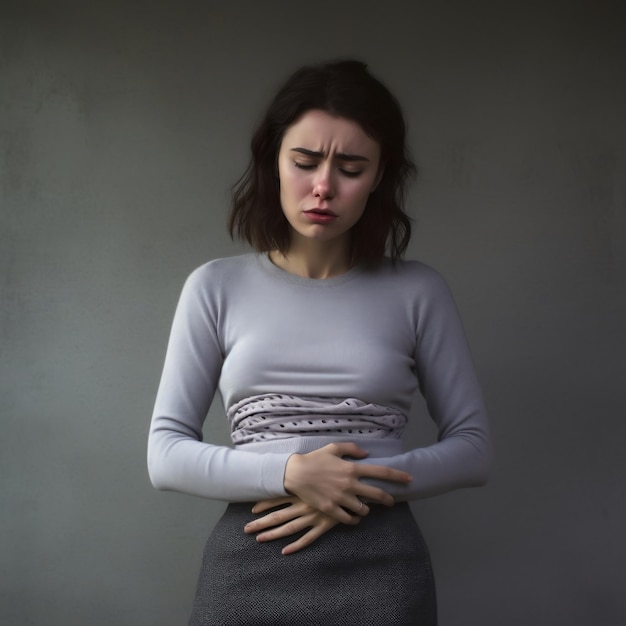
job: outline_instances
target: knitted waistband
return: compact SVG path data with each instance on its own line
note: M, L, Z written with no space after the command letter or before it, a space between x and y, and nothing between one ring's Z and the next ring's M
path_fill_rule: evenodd
M400 440L407 420L406 416L396 410L384 406L367 403L357 399L299 397L282 394L264 394L246 398L231 406L227 412L233 443L237 445L306 436L326 438L332 436L333 440L350 440L363 438Z

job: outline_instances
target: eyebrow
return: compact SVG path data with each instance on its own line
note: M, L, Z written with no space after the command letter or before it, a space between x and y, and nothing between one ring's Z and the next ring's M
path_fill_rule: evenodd
M335 156L338 159L343 161L360 162L365 162L370 161L365 156L343 153L336 153ZM313 151L305 148L297 147L291 149L291 151L300 153L304 155L317 158L321 158L325 156L323 152L319 151Z

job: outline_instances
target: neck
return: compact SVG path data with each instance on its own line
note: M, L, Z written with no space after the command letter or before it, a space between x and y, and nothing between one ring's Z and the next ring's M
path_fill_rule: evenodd
M304 240L293 237L289 250L284 254L278 251L272 251L269 255L270 259L275 265L288 272L305 278L324 279L340 275L351 269L349 242L333 240L329 242Z

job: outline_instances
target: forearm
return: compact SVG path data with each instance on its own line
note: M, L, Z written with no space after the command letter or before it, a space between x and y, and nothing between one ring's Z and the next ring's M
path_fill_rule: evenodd
M286 495L283 483L284 469L290 453L279 452L266 454L236 450L227 447L208 444L165 428L151 430L148 449L148 466L150 478L155 488L163 490L172 490L201 497L229 501L255 501L261 499Z
M456 489L483 485L487 480L491 463L491 450L488 440L480 438L476 440L462 437L452 437L431 446L416 449L386 458L368 458L363 461L359 460L354 462L383 465L405 471L412 476L412 480L406 484L394 483L369 479L363 479L368 484L383 488L398 501L418 499L445 493Z

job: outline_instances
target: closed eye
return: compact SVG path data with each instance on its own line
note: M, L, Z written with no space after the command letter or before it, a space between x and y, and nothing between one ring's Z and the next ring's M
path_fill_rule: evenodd
M350 178L356 178L362 174L362 170L355 171L351 170L347 170L339 167L339 172L343 175ZM312 170L317 167L317 163L305 163L294 161L294 165L298 168L304 170Z

